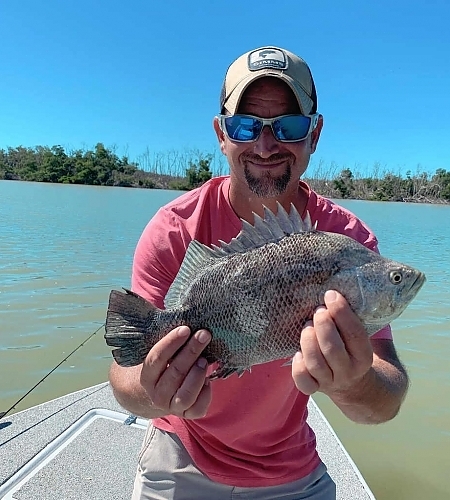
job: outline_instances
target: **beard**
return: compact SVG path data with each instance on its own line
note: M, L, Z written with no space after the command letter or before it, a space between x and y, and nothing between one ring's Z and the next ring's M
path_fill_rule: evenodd
M252 193L261 198L271 198L279 196L285 192L292 177L291 161L289 161L286 166L285 172L283 174L275 176L269 169L258 176L254 176L251 172L244 158L244 175L248 186ZM261 163L260 158L257 162ZM272 162L275 158L271 158ZM287 159L284 156L283 159Z

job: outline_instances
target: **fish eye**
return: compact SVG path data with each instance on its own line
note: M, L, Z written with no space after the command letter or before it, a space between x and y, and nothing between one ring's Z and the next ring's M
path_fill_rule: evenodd
M401 272L399 271L391 271L389 275L389 280L390 278L391 283L396 284L394 285L401 283L403 277Z

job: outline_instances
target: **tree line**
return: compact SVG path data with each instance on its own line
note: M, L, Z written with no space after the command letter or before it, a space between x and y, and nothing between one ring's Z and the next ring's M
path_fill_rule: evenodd
M174 175L162 169L145 170L139 166L139 162L131 162L127 156L118 157L113 148L106 148L102 143L98 143L93 150L79 150L66 151L60 144L52 147L44 146L37 146L33 148L20 146L15 148L0 149L0 180L16 180L42 182L110 186L173 189L188 190L196 187L212 177L210 166L212 156L197 154L196 158L185 159L184 170L181 174Z
M321 174L321 168L311 179L306 179L312 188L330 198L341 198L377 201L384 201L434 203L450 203L450 172L442 168L437 169L434 174L417 170L416 174L408 170L404 176L387 170L381 171L380 165L375 164L371 175L363 175L358 172L354 173L348 168L344 168L333 175Z
M186 190L200 186L214 175L221 175L228 169L223 155L207 154L194 150L181 153L173 150L163 154L152 154L148 150L135 161L130 161L128 157L117 155L114 148L108 148L99 142L94 149L66 151L62 146L37 146L33 148L20 146L15 148L0 149L0 179L77 184ZM418 171L414 174L410 171L403 175L380 169L380 165L375 165L371 175L362 175L349 169L331 165L326 170L321 162L317 168L309 168L304 177L313 189L325 196L332 198L347 198L367 200L442 203L450 203L450 172L441 167L433 174Z

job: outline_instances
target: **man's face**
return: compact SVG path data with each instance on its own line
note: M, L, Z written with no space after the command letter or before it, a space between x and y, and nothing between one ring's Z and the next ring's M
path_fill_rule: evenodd
M260 136L256 141L247 143L233 142L222 132L216 120L214 126L219 139L222 152L227 156L230 167L232 182L243 183L250 192L260 198L272 198L281 196L291 189L297 189L299 177L305 172L309 161L310 154L314 152L320 133L322 122L321 118L315 131L303 141L294 143L284 143L276 140L269 126L265 126ZM271 118L282 115L291 114L299 114L300 110L294 94L287 84L276 78L265 77L257 80L248 87L241 99L238 114L247 114L265 118Z

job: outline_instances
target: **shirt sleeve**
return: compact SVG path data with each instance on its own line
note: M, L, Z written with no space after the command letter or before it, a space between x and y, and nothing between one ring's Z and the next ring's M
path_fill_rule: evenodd
M140 295L157 307L164 308L164 298L180 267L190 240L190 236L182 226L171 211L161 208L145 228L137 244L133 260L131 285L133 291Z

